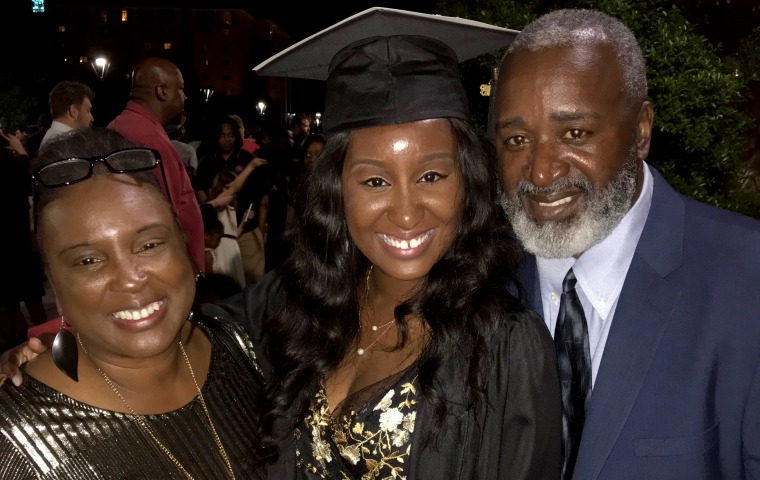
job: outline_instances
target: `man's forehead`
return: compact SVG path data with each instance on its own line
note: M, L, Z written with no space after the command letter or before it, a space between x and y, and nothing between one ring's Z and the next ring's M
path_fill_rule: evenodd
M594 74L605 75L611 74L612 70L620 66L614 48L607 42L601 42L593 40L571 44L553 45L535 50L531 49L519 49L512 52L505 58L500 70L500 78L513 78L510 74L519 69L529 69L535 74L536 70L542 71L540 75L557 75L565 72L565 67L575 70L593 70Z

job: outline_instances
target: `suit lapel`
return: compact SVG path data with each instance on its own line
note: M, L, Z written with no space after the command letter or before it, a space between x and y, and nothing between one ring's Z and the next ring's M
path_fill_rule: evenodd
M652 171L654 178L654 189L651 208L623 287L604 350L603 357L588 407L587 416L574 476L580 479L597 479L627 420L672 314L681 297L680 285L668 280L667 276L681 264L684 215L684 203L656 171Z

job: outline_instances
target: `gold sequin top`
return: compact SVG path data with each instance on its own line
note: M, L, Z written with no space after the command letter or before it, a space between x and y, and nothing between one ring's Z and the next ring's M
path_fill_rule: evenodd
M77 401L24 374L24 382L19 388L6 381L0 391L0 476L3 480L22 479L154 479L180 479L184 477L129 415L97 408ZM211 339L212 349L210 368L202 392L215 426L232 464L238 479L259 479L265 476L255 464L255 427L258 417L255 409L254 394L261 386L254 354L247 336L235 325L225 320L204 318L196 321ZM145 420L161 441L195 478L206 480L227 478L227 469L218 451L198 396L188 404L177 410L163 414L144 416Z
M356 479L367 480L391 478L403 480L411 451L411 442L417 411L416 363L407 370L352 394L330 414L325 389L321 386L311 404L307 415L300 427L296 429L296 458L299 469L309 478L352 480Z

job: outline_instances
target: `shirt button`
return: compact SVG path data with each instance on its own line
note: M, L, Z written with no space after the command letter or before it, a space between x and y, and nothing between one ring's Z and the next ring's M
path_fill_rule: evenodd
M550 295L551 301L555 303L557 302L557 297L556 293L552 292Z

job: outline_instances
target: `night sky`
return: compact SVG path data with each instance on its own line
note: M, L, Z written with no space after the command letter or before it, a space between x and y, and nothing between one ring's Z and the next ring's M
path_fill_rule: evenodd
M417 11L423 13L437 13L436 0L346 0L338 1L330 0L316 1L294 0L270 0L260 3L260 8L249 9L253 15L259 18L270 18L291 34L294 42L302 39L350 16L372 7L385 7Z

